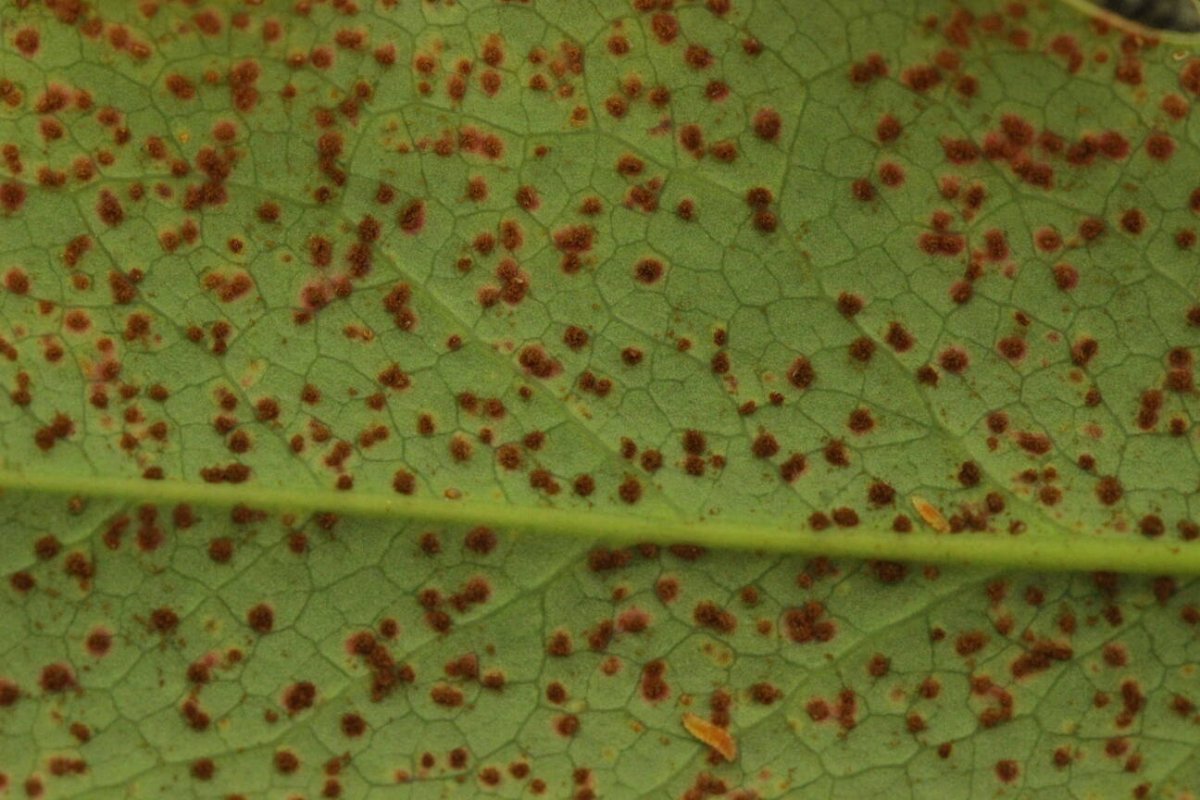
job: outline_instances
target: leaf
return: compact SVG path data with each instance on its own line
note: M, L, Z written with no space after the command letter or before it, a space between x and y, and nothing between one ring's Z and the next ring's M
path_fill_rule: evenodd
M4 9L0 58L0 382L2 569L10 578L0 609L0 789L35 797L292 796L638 796L1187 797L1196 785L1197 509L1195 350L1200 340L1195 244L1197 138L1190 120L1200 80L1192 39L1158 39L1069 7L938 3L543 3L212 5L46 3Z

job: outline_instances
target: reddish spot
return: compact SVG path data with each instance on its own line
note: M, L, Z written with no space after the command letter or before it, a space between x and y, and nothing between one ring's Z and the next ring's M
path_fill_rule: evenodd
M32 28L23 28L17 32L14 38L14 44L24 57L33 57L39 48L40 36L37 30Z
M5 273L4 280L5 289L12 294L21 295L27 294L30 288L30 283L28 275L24 270L14 267ZM87 319L86 314L84 314L85 321Z
M668 45L673 42L679 33L679 24L677 19L674 15L667 13L656 13L651 20L651 26L655 37L660 44L664 45Z
M906 175L905 170L900 166L893 162L885 162L879 166L878 172L881 183L890 188L895 188L903 185Z
M397 222L402 231L410 235L416 235L421 231L425 223L426 214L424 200L413 200L400 211L397 217Z
M430 696L434 703L443 707L452 708L462 706L464 702L464 696L463 692L456 688L445 684L437 684L430 689Z
M905 352L911 349L914 344L915 340L903 325L897 322L890 322L884 338L884 340L897 352Z
M123 222L125 215L122 205L116 196L108 190L101 190L96 207L97 214L103 223L111 227L116 227Z
M1018 361L1023 358L1026 352L1026 344L1023 338L1016 336L1011 336L1002 339L997 342L997 350L1003 357L1010 361Z
M113 639L112 633L106 629L102 628L96 628L89 633L85 641L85 645L88 652L94 657L99 658L105 656L110 651Z
M868 202L874 199L876 195L876 190L872 183L868 180L864 178L853 180L851 187L852 195L858 200L862 202Z
M756 113L753 122L755 133L759 138L765 141L776 141L779 137L782 123L780 115L772 108L763 108Z
M979 148L968 139L949 139L942 142L944 154L947 160L956 165L965 165L974 163L979 157Z
M1061 248L1063 243L1061 235L1055 229L1046 227L1038 229L1035 233L1034 237L1035 245L1044 252L1054 252Z
M857 85L866 85L879 78L886 77L889 73L889 67L881 54L874 52L867 55L864 61L852 63L850 71L850 80Z
M667 671L666 662L658 659L647 663L642 669L641 691L643 699L648 703L657 703L671 696L671 686L667 684L665 676Z
M1158 133L1150 135L1147 139L1145 145L1146 152L1151 158L1157 161L1165 162L1169 160L1173 154L1175 149L1175 141L1167 134Z
M282 699L282 703L289 713L294 715L310 708L314 705L317 690L314 684L308 681L302 681L290 685L285 691Z
M1119 501L1123 495L1123 488L1119 480L1114 476L1102 476L1096 485L1095 490L1096 496L1103 505L1108 506L1113 505Z
M273 628L274 620L274 613L271 607L265 603L261 603L251 607L247 613L247 623L251 629L260 634L265 634L270 633Z
M1132 235L1139 235L1145 230L1146 224L1146 218L1143 212L1138 209L1129 209L1123 213L1120 219L1120 224L1123 230Z
M737 621L735 616L730 612L709 601L703 601L696 606L693 613L693 618L697 625L724 634L730 634L736 629Z
M684 62L691 68L695 70L701 70L706 69L713 64L714 58L710 51L701 45L693 44L687 47L684 53Z
M1180 71L1179 76L1179 83L1182 88L1194 95L1200 95L1200 58L1191 58Z
M1179 95L1173 94L1163 96L1163 102L1159 104L1159 108L1163 108L1163 113L1176 122L1186 118L1190 109L1188 102Z
M495 549L497 542L497 537L495 533L492 529L482 526L477 526L469 531L466 536L464 541L464 545L468 550L481 555L486 555L491 553Z
M873 340L866 336L857 338L851 342L848 348L848 355L855 361L862 363L868 363L872 359L875 349L875 344Z
M955 347L951 347L942 351L939 357L939 362L943 369L949 373L954 374L960 374L965 371L969 364L969 357L965 350Z
M645 258L640 260L635 264L634 271L634 278L645 285L652 285L661 279L665 268L661 261L651 258Z
M817 601L810 601L803 606L787 611L784 615L784 629L791 640L801 644L814 642L823 643L832 640L836 634L836 627L834 623L824 619L826 611L824 605Z
M895 117L889 114L885 114L879 120L876 127L876 136L880 142L886 144L895 141L899 137L903 131L902 123Z
M149 620L150 627L161 634L165 634L173 632L178 626L180 620L177 613L171 609L166 607L161 607L151 612Z
M558 734L564 737L569 738L577 734L580 728L580 721L578 717L574 715L565 715L557 718L554 724L555 729Z
M7 182L0 185L0 206L6 214L13 214L20 210L25 200L26 194L25 188L20 184L13 182Z
M70 666L64 663L53 663L43 667L39 679L39 684L45 693L62 693L76 686L76 679L73 671Z
M901 76L902 81L912 90L921 93L926 93L942 82L942 76L940 71L935 65L921 64L905 69Z
M1069 264L1061 263L1054 266L1052 271L1057 288L1062 291L1070 291L1077 287L1079 279L1079 274L1077 269Z
M876 481L871 484L868 489L868 501L874 506L879 506L888 505L893 503L896 495L896 491L893 487L886 483L881 481Z
M930 256L953 257L959 255L965 248L965 239L962 235L941 231L922 233L918 240L919 247Z
M875 422L869 410L864 408L858 408L851 412L847 423L848 427L852 432L860 434L871 431L875 427Z

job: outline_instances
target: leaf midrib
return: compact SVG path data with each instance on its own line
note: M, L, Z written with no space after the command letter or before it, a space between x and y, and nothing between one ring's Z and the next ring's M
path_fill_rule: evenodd
M877 527L822 532L752 521L732 522L624 514L595 509L582 514L576 509L519 506L470 500L451 501L368 493L347 494L321 489L292 490L254 485L200 484L182 481L27 474L15 469L0 469L0 491L117 498L137 502L227 507L243 504L264 509L295 512L331 512L380 519L413 520L456 525L484 525L517 532L571 536L591 541L624 544L651 542L662 545L685 544L716 548L874 559L962 564L1047 571L1113 571L1131 573L1187 575L1200 574L1200 549L1164 541L1091 535L1051 535L1029 528L1023 534L977 533L937 534L926 531L903 534Z

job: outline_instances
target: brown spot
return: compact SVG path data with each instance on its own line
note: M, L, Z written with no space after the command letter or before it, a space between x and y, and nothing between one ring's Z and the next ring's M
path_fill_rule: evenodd
M831 465L837 467L844 467L848 466L850 462L846 447L844 442L838 439L828 441L823 450L823 454L826 461Z
M39 47L40 40L40 36L37 30L33 28L23 28L18 30L14 38L14 44L24 57L31 58L36 54Z
M1130 209L1122 213L1120 220L1121 228L1131 235L1140 235L1145 229L1146 225L1146 218L1143 212L1138 209Z
M1082 337L1073 344L1071 350L1071 355L1072 361L1076 366L1083 367L1087 366L1091 360L1095 357L1099 349L1099 345L1098 341L1090 337Z
M780 448L776 439L772 434L764 432L759 434L752 443L751 449L755 457L764 459L772 457L777 454Z
M903 130L901 122L896 118L889 114L885 114L879 120L876 127L876 136L880 142L886 144L895 141L901 134Z
M973 461L966 461L961 464L957 477L960 483L965 487L974 487L980 483L982 476L982 472L978 464Z
M111 227L119 226L123 222L125 215L123 207L117 197L106 188L100 192L96 207L97 215L103 223Z
M20 184L13 182L6 182L0 185L0 206L6 214L13 214L20 210L25 200L26 194L25 188Z
M283 696L283 704L290 714L294 715L310 708L314 705L317 689L311 681L301 681L288 686Z
M885 335L885 341L897 352L905 352L912 348L914 344L914 339L904 326L897 322L891 322Z
M89 633L85 641L85 645L89 653L94 657L100 658L107 655L111 648L113 640L113 634L104 628L96 628Z
M679 31L679 25L678 21L674 15L667 13L656 13L651 20L651 26L655 37L660 45L667 45L673 42L678 35Z
M996 347L1001 356L1010 361L1016 362L1023 358L1026 352L1026 344L1023 338L1016 336L1010 336L1002 339L997 342Z
M868 662L867 667L867 671L870 676L876 678L880 678L884 677L890 672L891 660L881 653L875 653Z
M821 643L831 641L837 633L834 623L824 619L826 612L825 606L816 600L807 602L804 606L787 611L784 615L784 630L792 641L801 644L816 642Z
M893 503L896 495L896 491L893 487L886 483L881 481L874 481L868 488L868 501L875 506L881 506Z
M921 93L926 93L942 82L942 74L937 67L926 64L919 64L904 70L901 77L904 84L914 91Z
M162 634L170 633L176 629L180 621L177 613L171 609L166 607L161 607L151 612L149 620L150 627L154 630Z
M468 532L464 540L464 546L472 552L482 555L490 554L495 548L497 544L497 536L493 530L484 526L477 526Z
M247 623L251 629L260 634L265 634L270 633L273 628L274 620L274 613L271 607L263 602L250 608L247 613Z
M724 634L730 634L736 629L737 621L735 616L730 612L709 601L703 601L696 606L693 613L693 619L697 625Z
M852 359L861 363L868 363L871 359L875 350L875 342L868 337L863 336L856 339L849 344L848 353Z
M1113 505L1119 501L1123 495L1123 488L1119 480L1114 476L1102 476L1095 487L1096 496L1103 505L1108 506Z
M434 703L443 707L452 708L462 706L464 702L464 695L462 691L446 684L437 684L430 689L430 696Z
M635 264L634 271L634 278L645 285L652 285L661 279L664 271L664 267L661 261L651 258L645 258L640 260Z
M781 117L774 109L764 108L757 111L753 120L753 125L756 136L763 141L773 142L778 140L782 126Z
M872 200L876 197L876 191L874 185L868 180L864 178L860 178L853 181L851 185L851 192L853 197L860 202L868 202Z
M988 642L988 637L981 631L976 630L962 633L957 638L955 644L955 649L959 656L966 658L979 652L985 647Z
M961 374L969 366L969 357L963 348L951 347L942 351L939 357L939 362L942 368L947 372L951 374Z
M409 202L398 214L397 223L403 232L409 235L416 235L421 231L425 223L426 214L424 201L418 199Z
M780 465L780 475L781 479L788 483L792 483L800 477L806 469L807 463L806 457L800 453L793 453L789 458Z
M876 579L880 582L886 584L892 584L902 582L907 574L907 566L898 562L878 560L869 562L869 566Z
M853 432L859 434L865 433L870 431L875 427L875 422L869 410L864 408L853 409L850 415L847 424L848 428Z
M75 674L70 666L64 663L53 663L43 667L39 679L39 685L45 693L62 693L76 686Z
M1155 160L1164 162L1169 160L1173 154L1175 149L1175 142L1169 135L1161 133L1156 133L1149 136L1146 141L1145 146L1146 151L1150 158Z
M1016 439L1019 447L1032 455L1044 455L1052 449L1052 443L1050 438L1043 434L1038 434L1023 431L1017 433Z
M901 186L905 182L906 174L904 168L897 164L889 161L881 164L878 171L880 181L886 186L890 188L895 188Z
M850 319L857 315L863 309L864 303L860 296L846 292L841 292L837 299L837 307L840 314L845 318Z
M574 715L564 715L557 718L554 725L556 732L560 735L567 738L572 737L577 734L581 726L579 718Z

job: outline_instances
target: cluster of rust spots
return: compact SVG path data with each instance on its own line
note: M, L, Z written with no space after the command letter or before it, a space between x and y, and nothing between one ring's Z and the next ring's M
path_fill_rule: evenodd
M843 689L838 694L835 701L831 703L824 698L814 697L807 702L805 708L807 715L815 722L820 723L828 721L835 723L842 731L848 732L857 726L858 702L857 697L852 689Z
M424 610L424 619L429 628L439 633L447 633L453 628L453 620L447 608L461 615L465 615L475 607L486 603L491 599L492 589L490 582L482 576L473 576L465 581L462 588L446 597L436 588L427 588L418 593L417 602ZM424 551L431 554L432 546Z

